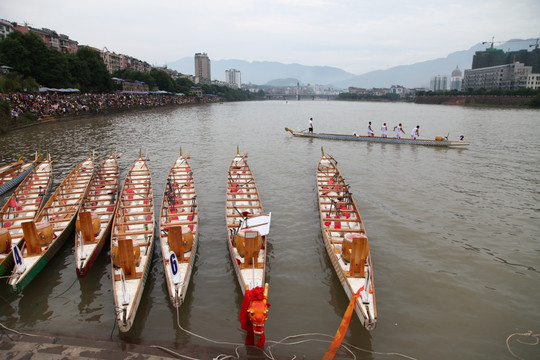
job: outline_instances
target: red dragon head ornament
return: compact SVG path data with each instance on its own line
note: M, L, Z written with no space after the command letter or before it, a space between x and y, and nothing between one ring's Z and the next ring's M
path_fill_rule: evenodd
M264 326L268 316L268 309L271 305L267 303L268 291L268 284L265 284L265 288L260 287L256 287L250 290L246 288L241 311L239 317L242 329L247 330L245 345L254 345L254 337L256 336L260 337L257 343L257 347L263 347L265 342Z

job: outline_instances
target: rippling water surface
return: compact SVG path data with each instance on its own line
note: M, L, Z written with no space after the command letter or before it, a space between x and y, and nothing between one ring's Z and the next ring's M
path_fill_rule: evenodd
M366 332L354 316L344 342L370 352L353 350L359 359L389 359L381 353L396 352L420 359L478 359L511 358L505 342L510 333L532 331L540 334L540 142L539 111L529 110L486 109L423 105L303 101L295 102L266 101L189 106L54 123L19 130L0 137L0 160L4 163L37 150L50 152L54 160L54 187L92 150L104 155L112 149L124 153L120 160L122 179L140 150L150 156L156 205L160 203L167 173L181 146L184 154L190 153L200 205L200 243L188 295L179 312L179 323L186 329L216 341L243 343L244 336L237 319L242 297L227 251L224 209L227 168L239 145L240 153L248 152L265 210L273 213L269 242L267 279L270 284L270 315L266 325L267 346L287 336L310 333L335 334L348 302L324 249L318 216L314 173L322 148L338 160L341 172L347 180L367 228L373 260L379 322L374 332ZM68 243L18 297L10 294L6 285L0 287L0 322L18 330L114 341L124 348L131 343L158 344L189 354L186 346L216 347L214 357L223 352L234 356L234 345L216 345L180 330L176 324L176 311L169 304L159 249L155 246L153 266L132 331L122 335L115 326L114 306L108 249L103 252L86 278L76 278L73 243ZM367 122L372 120L376 134L384 121L391 129L401 121L407 133L418 124L422 138L449 134L452 140L463 134L472 144L465 150L294 138L283 130L285 126L298 130L306 128L310 116L314 118L315 132L366 133ZM280 358L321 358L328 346L327 338L318 336L325 341L273 346L272 352ZM540 346L526 346L513 341L511 351L526 359L539 358ZM339 358L354 358L343 350ZM296 340L315 339L310 335Z

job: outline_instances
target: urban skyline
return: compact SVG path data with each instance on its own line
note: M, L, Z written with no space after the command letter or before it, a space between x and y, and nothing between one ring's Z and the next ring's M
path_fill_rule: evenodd
M244 59L248 61L276 61L287 64L322 65L339 68L356 75L443 57L449 53L469 48L475 44L492 40L499 42L517 38L536 38L540 21L540 3L536 0L518 0L511 2L500 0L429 2L415 0L404 2L395 0L379 3L368 1L310 1L302 0L262 2L239 0L232 4L211 0L202 3L158 0L149 8L145 3L122 0L113 2L98 0L91 3L75 3L64 0L49 2L30 0L21 2L1 2L0 9L3 18L38 28L53 28L84 45L108 49L140 59L156 66L161 66L204 50L211 52L213 60L232 59Z
M492 49L495 42L491 40L491 48L481 52L476 52L473 58L472 70L466 69L463 77L458 65L453 72L449 84L447 76L439 74L430 78L430 91L453 90L470 89L479 89L483 88L490 89L498 88L507 89L515 89L525 87L537 89L540 75L533 73L533 68L538 72L540 60L532 60L538 58L538 38L535 45L535 53L530 55L516 53L519 57L517 61L515 53L513 62L510 66L506 55L503 50ZM66 53L75 53L78 49L78 42L69 38L68 36L49 29L38 29L27 26L22 26L0 18L0 39L4 39L11 32L16 31L24 33L32 32L38 35L46 44L49 48ZM151 68L149 64L125 55L119 55L104 48L103 50L95 49L99 51L110 73L126 68L146 72ZM211 74L211 62L207 53L194 53L194 72L193 79L195 83L209 84L213 82ZM241 88L241 71L234 69L227 69L225 73L225 84L232 87ZM189 75L181 74L175 71L168 71L170 75L177 77L181 76L190 77ZM523 64L518 61L524 56L527 64ZM495 69L492 65L498 65ZM161 68L168 70L166 66ZM479 71L478 68L486 68ZM502 66L506 62L506 66Z

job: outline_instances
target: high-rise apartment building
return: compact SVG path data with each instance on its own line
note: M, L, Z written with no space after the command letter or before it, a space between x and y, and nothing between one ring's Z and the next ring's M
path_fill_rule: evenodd
M206 53L196 53L194 58L195 70L195 77L198 78L199 82L204 83L211 83L211 69L210 60Z
M241 72L238 70L234 69L230 69L225 71L225 83L230 84L234 87L239 88L241 87Z
M443 91L447 90L447 76L438 75L433 77L432 76L430 83L430 89L433 91L438 91L442 90Z

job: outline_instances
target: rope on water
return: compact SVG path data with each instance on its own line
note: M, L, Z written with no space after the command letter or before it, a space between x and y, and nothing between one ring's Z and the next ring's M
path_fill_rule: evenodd
M194 333L189 331L181 326L179 320L179 307L176 307L176 318L178 327L185 332L191 335L199 338L216 344L229 345L239 346L240 347L244 346L244 344L228 342L216 341Z
M307 333L288 336L278 341L267 340L267 343L273 343L273 345L267 347L265 350L257 348L270 360L275 360L275 359L271 351L272 347L279 345L295 345L310 342L318 342L331 343L331 340L315 339L307 339L290 342L286 342L287 340L300 338L303 337L314 337L318 336L333 339L332 335L317 333ZM181 325L179 319L179 310L177 306L176 311L176 319L178 327L183 331L193 336L216 344L227 345L232 345L236 346L235 350L236 358L230 355L221 354L214 358L215 360L240 359L238 349L245 346L244 344L220 341L213 340L184 329ZM342 343L341 347L351 354L353 360L357 358L351 348L360 351L376 355L391 356L396 356L412 360L416 360L415 358L399 353L391 352L387 353L368 350L357 347L347 343ZM191 360L198 360L175 352L167 348L159 346L150 346L152 347L161 349L180 358L185 358ZM295 354L291 360L297 359Z
M218 360L235 359L240 359L240 355L238 349L245 346L244 344L229 342L219 341L213 340L203 336L194 333L182 327L179 320L179 309L180 308L176 307L176 321L179 328L186 333L198 338L202 339L215 344L226 345L234 345L235 349L236 357L230 355L220 354L214 359ZM175 352L167 348L159 346L152 346L150 347L158 348L176 356L179 358L185 358L191 360L197 360L196 358L192 358ZM258 349L262 351L265 356L272 360L276 360L270 355L266 354L263 350Z
M518 339L517 338L517 342L518 342L525 345L534 346L539 344L540 342L540 334L533 334L532 330L527 331L529 332L523 333L514 333L508 336L506 340L506 341L507 348L511 355L518 359L523 360L522 358L517 355L511 350L509 342L512 337L517 336L524 336L531 337L536 339L535 341L531 343L522 341Z
M7 327L1 323L0 322L0 327L1 327L6 330L17 334L20 335L34 337L39 337L39 335L25 333L14 330Z
M75 279L72 283L68 288L58 295L52 298L58 298L60 297L68 291L69 291L72 286L77 282L77 278L75 278Z
M154 345L149 346L152 348L157 348L162 350L166 352L179 358L184 358L190 360L198 360L198 359L183 355L173 351L167 348L160 346Z

